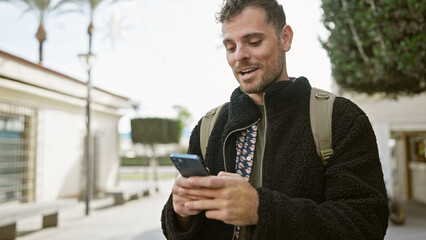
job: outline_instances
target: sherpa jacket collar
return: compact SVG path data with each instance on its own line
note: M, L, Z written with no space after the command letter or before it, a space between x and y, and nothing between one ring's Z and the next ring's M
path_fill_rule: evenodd
M280 81L269 87L264 95L264 101L266 112L268 118L276 116L280 114L287 109L297 105L301 100L309 96L311 87L308 81L305 77L300 77L296 79L288 81ZM228 112L228 119L223 134L223 140L230 133L236 129L244 128L253 124L261 118L261 114L256 104L252 101L248 95L242 92L240 88L236 88L231 96Z

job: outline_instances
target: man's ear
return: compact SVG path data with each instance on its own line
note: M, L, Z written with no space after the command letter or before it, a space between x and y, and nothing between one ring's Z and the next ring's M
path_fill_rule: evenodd
M288 25L285 25L283 28L282 33L281 31L281 36L280 40L282 44L283 48L284 51L286 52L290 50L293 36L293 32L292 28Z

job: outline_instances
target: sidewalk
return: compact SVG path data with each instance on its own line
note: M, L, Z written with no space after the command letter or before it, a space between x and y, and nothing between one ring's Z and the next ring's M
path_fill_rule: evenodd
M405 213L406 217L405 223L402 225L395 225L389 222L389 226L385 237L385 240L422 240L426 239L426 205L417 202L411 201L402 204L402 207Z
M151 192L150 196L128 202L123 205L96 209L92 210L90 216L86 217L84 214L84 206L68 209L61 213L59 217L59 227L40 230L17 237L18 240L116 240L164 240L165 238L162 233L160 220L162 207L169 197L171 187L173 183L174 179L169 180L163 180L159 182L159 187L160 191L156 193ZM40 228L36 224L35 220L28 219L28 221L19 224L17 229L35 229Z
M89 217L84 216L84 206L80 206L76 208L69 209L60 214L59 227L41 230L24 235L17 238L19 240L108 240L164 240L165 238L161 232L160 219L162 208L168 197L174 180L161 180L159 184L160 193L152 193L152 190L150 196L128 202L123 205L92 210ZM415 202L410 201L402 206L406 214L406 221L404 225L398 226L390 223L384 240L419 240L426 239L426 206ZM18 225L20 229L31 229L34 225L34 220L27 223L23 222Z

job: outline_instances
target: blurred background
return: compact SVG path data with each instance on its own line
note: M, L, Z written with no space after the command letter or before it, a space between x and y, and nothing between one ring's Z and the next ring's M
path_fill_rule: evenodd
M221 35L221 27L214 19L222 1L170 0L0 0L0 235L10 234L9 239L113 239L163 239L159 228L161 208L168 197L176 172L169 159L170 153L186 151L191 130L206 112L228 100L231 93L238 85L226 61ZM403 238L404 228L389 228L387 239L422 239L426 232L412 227L426 223L409 219L425 219L426 205L426 94L425 66L426 58L425 4L419 0L366 1L344 0L279 0L284 7L288 23L295 30L292 48L287 54L287 66L290 77L306 76L312 86L337 93L354 101L367 113L375 131L387 188L395 214L394 221L406 227L419 238ZM60 225L56 228L34 232L34 229ZM89 235L70 230L84 227ZM133 218L129 215L142 212Z

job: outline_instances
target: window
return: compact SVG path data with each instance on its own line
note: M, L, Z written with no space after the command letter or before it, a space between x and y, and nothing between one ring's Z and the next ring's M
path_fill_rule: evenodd
M0 102L0 206L7 204L32 201L35 195L35 168L34 164L35 160L35 110L27 107L17 106Z
M425 163L426 163L426 134L420 134L422 135L410 136L409 139L409 147L410 161Z

